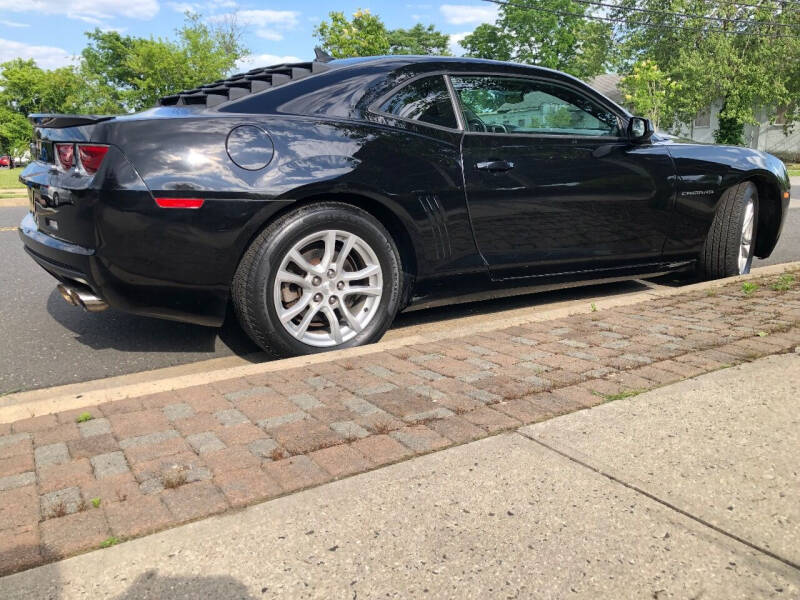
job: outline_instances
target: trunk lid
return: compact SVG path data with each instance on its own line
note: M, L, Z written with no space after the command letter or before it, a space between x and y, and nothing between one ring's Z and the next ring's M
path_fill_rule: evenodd
M101 188L115 162L125 161L120 151L104 142L103 124L113 120L113 116L45 114L33 114L28 117L34 125L34 138L31 144L31 161L19 177L28 188L29 208L40 231L53 237L88 248L96 248L97 244L94 214ZM75 144L85 143L107 145L109 149L96 173L88 173L80 168L63 169L58 160L55 145L60 143Z

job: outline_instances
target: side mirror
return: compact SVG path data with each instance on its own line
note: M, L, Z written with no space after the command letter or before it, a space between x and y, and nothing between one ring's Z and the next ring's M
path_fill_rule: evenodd
M641 143L650 139L654 131L651 121L648 119L640 117L631 117L628 124L628 137L632 142Z

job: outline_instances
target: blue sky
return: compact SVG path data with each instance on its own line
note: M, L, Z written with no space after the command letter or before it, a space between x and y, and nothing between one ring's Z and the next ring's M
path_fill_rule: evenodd
M84 32L96 28L118 30L126 34L140 36L169 37L181 23L186 10L200 13L211 22L236 12L238 21L246 25L246 41L253 54L241 68L248 68L290 60L312 58L314 45L313 28L333 10L341 11L349 16L359 8L367 9L381 17L388 28L411 27L416 23L431 24L451 36L452 48L457 55L462 52L457 42L482 22L493 22L497 6L478 0L456 0L443 4L422 1L366 2L285 1L263 3L244 0L191 1L143 0L0 0L0 63L15 57L34 58L42 68L53 68L69 64L85 45Z

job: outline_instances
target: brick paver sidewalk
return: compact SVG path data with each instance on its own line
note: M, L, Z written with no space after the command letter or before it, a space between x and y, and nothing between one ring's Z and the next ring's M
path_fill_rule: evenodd
M741 283L595 312L346 359L136 398L0 425L0 574L8 573L353 474L417 455L563 414L769 354L791 351L800 343L800 285L773 277L757 281L759 288L746 294Z

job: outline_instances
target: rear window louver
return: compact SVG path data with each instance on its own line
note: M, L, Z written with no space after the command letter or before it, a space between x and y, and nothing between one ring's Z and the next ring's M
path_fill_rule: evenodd
M284 64L254 69L247 72L234 75L228 78L177 93L160 99L159 106L175 106L198 105L213 106L303 78L315 74L329 70L331 66L319 60L315 60L311 62Z

